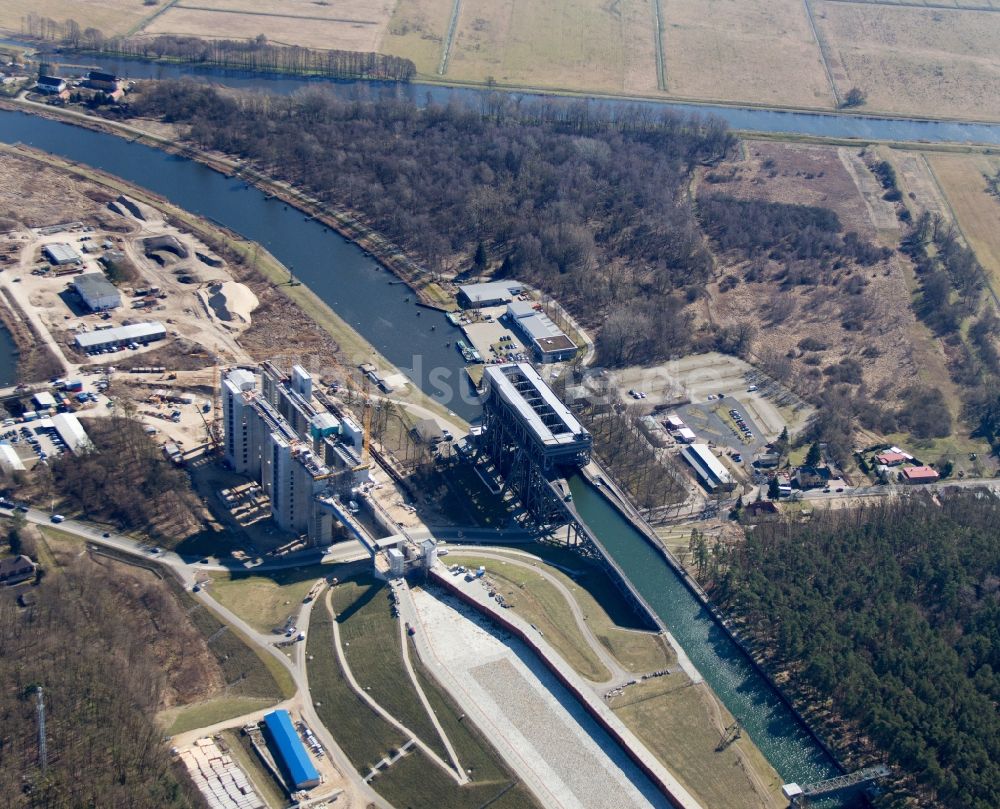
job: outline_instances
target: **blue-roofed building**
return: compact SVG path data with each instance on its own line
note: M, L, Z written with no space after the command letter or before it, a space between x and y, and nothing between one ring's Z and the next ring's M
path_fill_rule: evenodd
M263 716L265 737L272 749L276 762L290 785L296 790L311 788L320 785L320 777L295 729L287 710L279 709Z

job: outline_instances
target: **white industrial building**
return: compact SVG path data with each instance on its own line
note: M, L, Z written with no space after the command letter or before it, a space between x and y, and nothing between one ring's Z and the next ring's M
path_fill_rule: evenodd
M7 440L0 442L0 470L7 474L11 474L12 472L25 470L25 465L13 446Z
M153 321L82 333L77 335L75 339L78 349L88 353L103 349L128 345L133 343L143 345L166 338L166 330L162 323Z
M76 415L69 413L60 413L53 416L50 421L62 440L70 451L77 452L82 449L88 448L92 445L86 432Z
M33 395L32 398L36 406L36 410L48 410L57 406L56 398L48 391L42 391Z
M512 281L497 281L464 285L459 287L458 299L460 304L469 308L485 307L502 305L511 301L524 290L524 285L519 282L511 280Z
M53 243L43 246L43 253L52 264L61 265L73 264L81 260L81 256L67 244L63 243Z
M682 456L694 470L705 487L710 491L714 491L719 488L727 489L731 487L732 479L728 471L706 444L695 443L687 446L680 452Z
M44 75L39 77L34 88L36 92L49 95L58 95L67 90L67 83L63 78Z
M347 523L335 486L351 487L367 480L368 471L360 462L361 433L353 434L346 429L348 418L338 419L319 405L312 396L312 377L298 365L290 377L285 377L269 362L261 366L260 387L256 373L239 367L224 374L221 383L225 459L234 470L258 480L270 499L272 515L281 529L307 535L313 544L324 546L333 543L336 525Z
M511 324L533 351L539 361L545 363L571 360L577 352L577 347L567 335L543 312L535 309L535 305L528 301L513 301L508 304L507 314Z
M682 427L676 430L676 434L677 440L683 443L692 444L697 440L697 437L693 430L687 427Z
M121 306L121 296L118 290L102 273L88 273L76 277L72 283L74 289L88 309L93 312L107 311Z

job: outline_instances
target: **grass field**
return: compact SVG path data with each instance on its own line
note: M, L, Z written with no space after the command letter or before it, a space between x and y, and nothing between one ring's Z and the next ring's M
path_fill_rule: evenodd
M123 34L159 10L160 6L145 6L142 0L4 0L0 5L0 28L20 33L22 17L33 12L41 17L48 17L61 23L68 19L75 19L82 28L96 27L107 35Z
M310 691L320 718L358 771L365 773L391 750L397 750L406 740L403 735L383 719L355 694L343 675L332 646L332 620L324 606L320 604L315 608L311 620L311 629L307 640L308 668Z
M984 268L990 275L993 288L1000 293L1000 199L987 193L984 173L994 176L1000 168L1000 159L983 155L955 155L935 154L927 156L928 162L963 232Z
M540 546L531 550L539 555L548 558L557 565L574 571L573 577L554 565L543 565L545 572L561 581L573 594L592 632L625 669L633 673L640 674L662 669L674 662L675 656L668 644L656 634L635 628L635 617L614 585L600 568L577 554ZM492 576L498 563L493 560L482 559L474 564L484 564ZM504 578L517 578L523 568L508 564L511 573ZM548 589L556 589L546 582ZM530 586L541 577L535 577Z
M668 91L671 95L769 104L832 107L835 101L821 61L819 47L811 33L802 0L661 0L664 18L664 47Z
M403 665L398 623L391 615L390 591L384 582L365 577L349 580L334 587L332 598L339 624L341 641L348 664L357 682L377 702L394 717L413 732L444 760L448 762L448 754L429 717L424 709Z
M158 717L165 727L167 735L176 735L187 731L205 727L266 708L276 701L267 699L244 697L224 697L203 702L195 703L163 712Z
M910 114L991 119L1000 119L1000 63L996 58L996 48L1000 38L1000 13L911 8L814 0L813 6L818 32L827 45L834 77L841 95L856 85L868 94L866 109Z
M495 808L535 807L533 799L519 782L515 781L497 755L468 721L463 721L464 713L447 697L417 659L413 662L425 694L454 745L464 768L471 771L472 783L460 788L419 750L413 751L375 779L371 785L397 806L432 806L436 809L473 809L488 805ZM371 765L407 741L400 733L369 708L351 689L343 675L332 647L331 618L323 603L314 609L308 643L310 689L320 716L359 773L367 773ZM388 617L385 588L366 578L345 581L331 588L331 597L341 619L341 630L353 634L347 651L353 672L364 683L371 677L372 695L382 703L384 686L390 686L400 668L398 644L394 648L384 633L389 630L398 639L398 632L376 613L383 610ZM380 645L390 648L394 660L376 648ZM358 633L371 635L362 639Z
M610 703L613 710L638 736L704 806L714 809L745 809L750 806L782 808L788 804L782 800L780 790L782 781L749 741L743 738L722 751L716 751L723 729L734 720L702 685L692 685L685 674L674 674L632 686Z
M303 599L316 581L330 572L330 568L323 568L320 564L306 567L272 571L264 574L242 573L212 573L211 593L215 599L260 631L269 633L273 628L282 626L289 615L298 612Z
M384 0L370 9L366 3L354 2L325 7L310 2L284 3L218 2L214 0L192 0L192 2L173 6L142 29L145 34L175 34L205 37L248 39L264 33L273 42L322 49L337 49L361 51L372 51L377 48L391 11Z
M411 59L415 64L419 73L430 76L437 74L444 42L453 6L452 0L399 0L383 36L380 50L384 53Z
M463 0L447 75L453 79L481 81L490 75L502 84L524 84L562 88L603 90L608 92L647 93L657 90L655 40L651 0L553 0L544 4L527 0Z
M187 613L192 622L208 640L208 647L218 660L224 674L227 685L226 692L229 697L245 697L278 700L291 697L296 691L290 674L276 659L266 654L258 654L239 633L225 625L205 607L198 605Z
M486 565L488 577L494 581L498 592L502 593L517 615L537 627L552 646L580 675L594 682L610 680L611 674L582 634L563 594L550 582L537 573L522 566L467 554L456 554L453 562L471 566Z

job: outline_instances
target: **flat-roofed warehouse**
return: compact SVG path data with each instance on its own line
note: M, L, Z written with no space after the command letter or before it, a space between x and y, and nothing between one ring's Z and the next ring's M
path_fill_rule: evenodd
M80 255L67 244L63 243L53 243L43 246L43 253L52 264L59 265L71 264L81 260Z
M119 292L102 273L88 273L76 277L72 283L74 289L91 312L105 311L121 306L121 296Z
M58 413L51 418L51 423L69 450L74 452L92 446L89 438L76 415L68 413Z
M512 325L532 348L539 362L555 362L571 360L577 352L577 347L567 335L543 312L535 309L533 303L522 301L514 301L508 304L507 313Z
M75 339L78 348L86 352L112 347L122 346L134 343L142 345L166 338L166 329L160 322L149 322L124 326L103 330L97 330L77 335Z
M275 758L283 774L288 780L291 787L295 790L312 788L319 785L320 777L293 725L289 714L286 710L280 709L265 715L263 719L265 734L271 746Z
M465 285L459 287L458 299L459 303L466 307L487 307L505 304L513 300L514 296L521 293L525 286L519 282L511 280L512 281L497 281Z
M8 474L17 471L24 471L25 467L24 463L12 445L7 441L0 441L0 470Z
M696 443L686 446L681 452L682 456L694 470L707 490L714 491L719 488L730 489L732 482L732 478L727 470L706 444Z

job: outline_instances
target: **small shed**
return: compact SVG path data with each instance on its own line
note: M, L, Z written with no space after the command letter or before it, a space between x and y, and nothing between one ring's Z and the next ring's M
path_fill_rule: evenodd
M683 443L687 443L689 444L694 443L697 439L696 434L690 428L682 427L676 431L677 439Z
M0 585L13 585L27 580L31 578L35 575L36 565L30 558L24 555L17 556L0 560Z
M37 409L44 410L56 407L57 403L56 400L52 394L46 391L42 391L34 394L33 399Z

